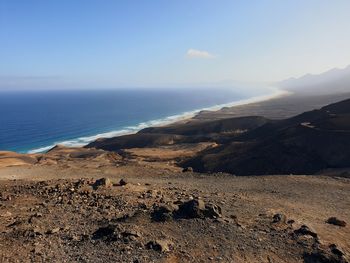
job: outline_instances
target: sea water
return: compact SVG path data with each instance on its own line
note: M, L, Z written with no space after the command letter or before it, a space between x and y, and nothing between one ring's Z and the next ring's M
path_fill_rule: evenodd
M102 90L20 91L0 91L0 150L7 150L21 152L43 152L58 144L70 146L81 146L101 137L111 137L135 132L145 127L163 125L183 118L190 117L202 109L217 109L223 106L227 106L254 97L263 95L263 93L239 92L234 89L224 88L166 89L148 89L124 88L126 89Z

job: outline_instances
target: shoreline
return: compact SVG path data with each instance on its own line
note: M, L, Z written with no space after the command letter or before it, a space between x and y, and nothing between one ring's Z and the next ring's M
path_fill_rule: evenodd
M120 129L108 132L100 133L90 136L85 136L59 142L56 142L50 145L32 149L27 151L19 152L20 153L33 154L46 152L51 149L57 145L60 145L68 147L82 147L86 145L91 142L101 138L109 138L137 133L139 131L145 128L152 127L159 127L177 123L190 120L197 116L200 112L205 111L219 111L223 108L228 107L242 106L254 103L266 101L273 99L284 97L293 93L283 90L277 88L273 88L273 92L271 94L256 96L246 99L239 100L228 103L221 104L203 108L185 112L178 114L165 117L140 123L136 125L132 126L128 126Z

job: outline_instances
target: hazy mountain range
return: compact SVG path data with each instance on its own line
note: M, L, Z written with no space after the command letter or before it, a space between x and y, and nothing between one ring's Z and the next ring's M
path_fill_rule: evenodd
M350 92L350 65L342 69L334 68L323 73L319 74L307 74L299 78L291 78L277 83L278 87L294 92L312 94L316 95L323 94L332 94L337 93Z

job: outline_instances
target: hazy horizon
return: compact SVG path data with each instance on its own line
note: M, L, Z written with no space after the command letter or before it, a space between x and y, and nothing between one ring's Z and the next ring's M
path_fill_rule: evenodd
M0 89L57 89L139 87L234 86L234 83L247 83L251 85L262 85L294 77L300 77L306 74L318 74L333 68L343 68L350 64L350 35L346 33L350 24L350 2L342 0L332 1L265 1L249 3L245 1L221 1L220 4L212 1L179 1L168 3L160 1L103 1L103 3L95 1L39 1L3 0L0 4L0 55L2 62L0 66Z

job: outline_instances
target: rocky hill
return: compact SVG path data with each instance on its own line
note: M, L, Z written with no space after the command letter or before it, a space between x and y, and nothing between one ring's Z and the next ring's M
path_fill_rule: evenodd
M153 127L144 129L135 134L128 135L111 138L97 140L87 145L86 148L94 148L112 151L117 151L122 149L154 147L177 144L206 142L219 140L225 137L237 136L248 130L254 129L270 121L263 117L254 117L248 117L232 118L220 120L200 122L193 121L195 122L177 124L164 127Z
M229 172L238 175L285 174L311 174L319 172L326 169L345 168L350 168L350 100L344 100L344 101L324 107L319 110L310 111L285 120L270 122L264 125L233 139L229 142L218 147L201 152L195 157L184 162L183 165L193 167L196 171L209 172Z

